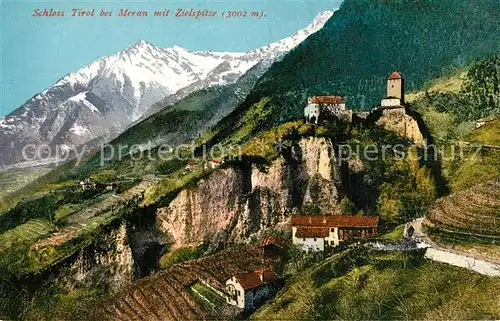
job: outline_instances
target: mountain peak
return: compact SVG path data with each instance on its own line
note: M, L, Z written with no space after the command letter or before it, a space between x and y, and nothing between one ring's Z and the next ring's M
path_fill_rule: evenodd
M125 49L123 52L138 51L149 50L153 49L157 49L157 47L149 42L144 40L138 40Z
M167 48L164 50L168 50L176 52L189 52L189 50L187 50L187 49L177 45L174 45L174 46Z
M137 41L130 46L133 47L137 47L152 46L152 44L147 41L143 40L139 40Z

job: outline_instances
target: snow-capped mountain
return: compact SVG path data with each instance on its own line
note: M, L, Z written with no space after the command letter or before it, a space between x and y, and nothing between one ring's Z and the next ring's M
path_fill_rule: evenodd
M0 120L0 148L3 152L0 158L0 167L20 163L26 161L22 151L28 143L36 146L47 145L52 148L52 157L58 157L54 153L57 145L60 151L67 151L84 144L95 146L114 137L139 118L156 110L150 107L171 97L177 100L194 91L207 87L234 83L251 68L261 61L275 61L323 26L333 13L331 10L319 14L309 26L282 40L245 53L219 52L191 52L181 47L159 48L145 41L138 41L121 52L98 59L76 72L68 74L53 85L30 99L22 106ZM32 161L36 158L33 154L34 148L26 149ZM47 158L47 154L40 154L41 158Z

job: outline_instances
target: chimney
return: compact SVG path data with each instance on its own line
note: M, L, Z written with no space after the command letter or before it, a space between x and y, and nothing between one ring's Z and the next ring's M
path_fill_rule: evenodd
M311 216L307 217L309 218L309 224L312 224L312 217Z
M323 216L323 224L326 224L327 220L326 221L326 216Z

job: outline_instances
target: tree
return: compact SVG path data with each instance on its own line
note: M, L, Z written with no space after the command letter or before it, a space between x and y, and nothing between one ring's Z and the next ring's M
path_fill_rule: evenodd
M476 63L469 71L466 79L462 87L462 93L464 94L465 100L473 109L470 114L471 119L475 119L493 114L500 113L500 54L495 54Z
M355 211L355 206L353 202L346 196L341 200L340 205L340 207L342 214L346 215L353 214Z

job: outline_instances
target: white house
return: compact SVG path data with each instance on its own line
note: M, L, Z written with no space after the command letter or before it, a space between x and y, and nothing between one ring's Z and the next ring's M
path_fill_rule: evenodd
M485 117L480 119L476 121L476 128L479 128L491 122L492 122L498 118L495 116L488 116L490 117Z
M210 160L204 165L205 170L212 169L214 169L218 167L222 164L222 161L216 160Z
M293 226L292 229L293 240L293 244L299 245L304 251L311 252L323 252L327 246L335 247L339 245L338 232L336 227L328 228L330 227L309 227Z
M281 278L275 272L269 269L256 270L258 271L233 276L225 281L227 295L226 300L229 304L234 305L247 311L252 310L257 308L274 295L280 287L280 282Z
M190 162L187 162L183 172L186 173L192 171L196 166L196 162L192 161L188 161Z
M377 217L338 215L322 216L306 216L296 215L292 217L292 240L294 244L302 248L303 251L312 252L322 252L329 248L338 246L343 242L371 236L376 234L379 220Z
M94 182L89 178L88 178L84 180L79 182L79 184L82 188L83 191L87 190L96 189L97 185L95 182Z

